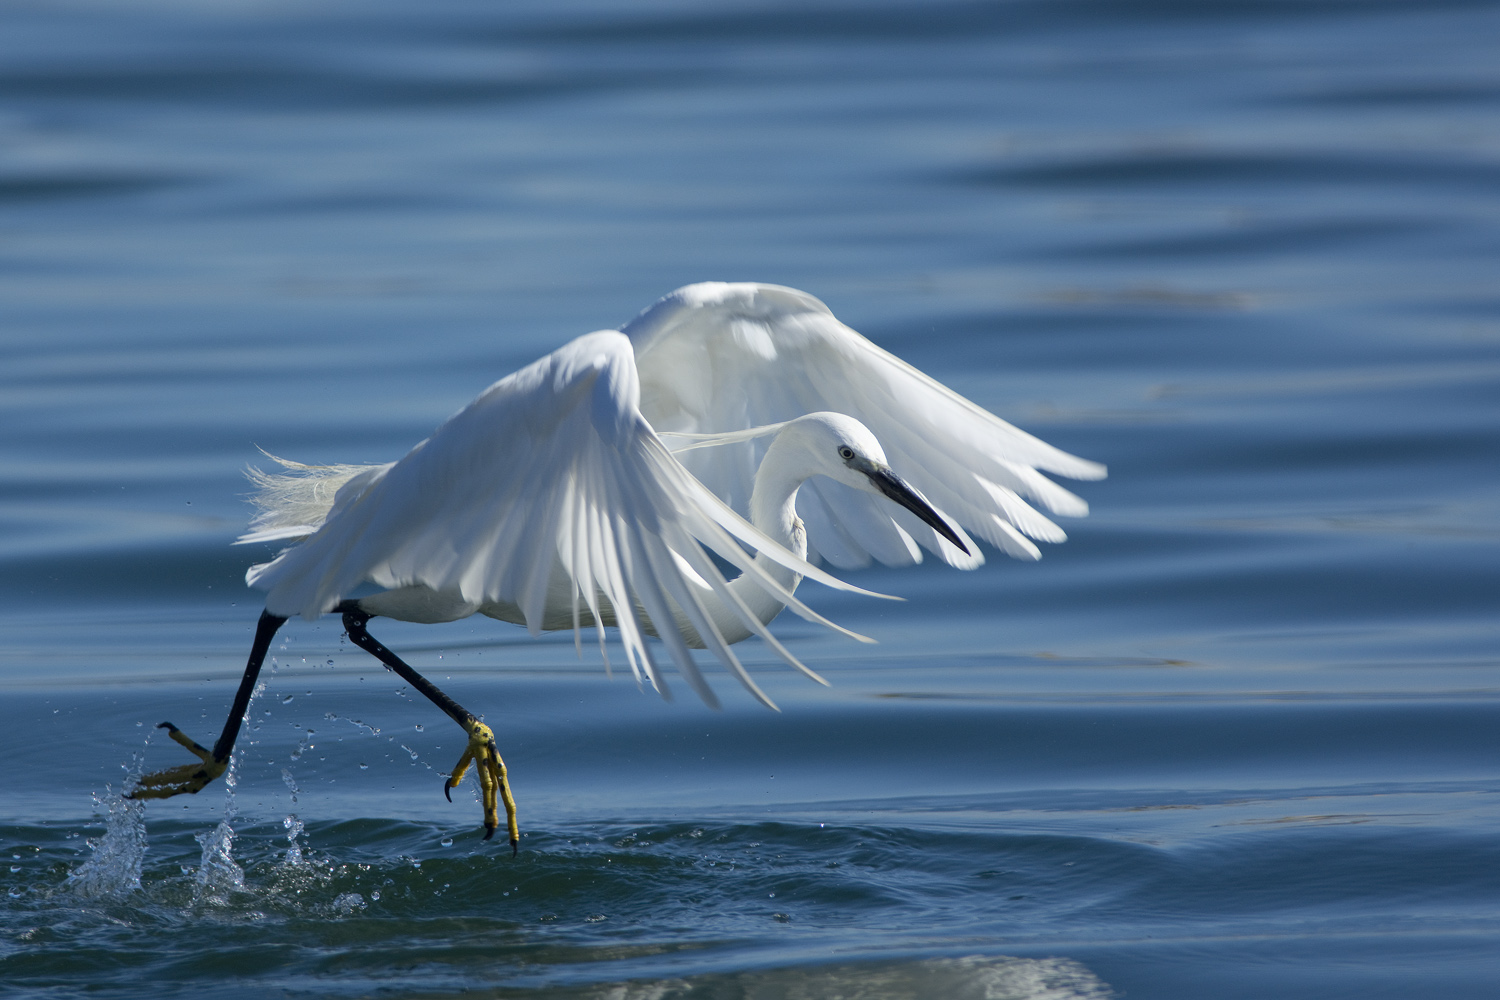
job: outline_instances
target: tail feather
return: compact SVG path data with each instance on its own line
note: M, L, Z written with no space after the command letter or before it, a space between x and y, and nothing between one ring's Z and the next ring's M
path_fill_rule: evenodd
M240 543L274 540L296 540L312 534L328 517L340 489L355 477L381 466L359 465L309 465L281 458L262 450L262 454L290 472L283 474L269 473L253 467L247 468L246 476L257 489L247 499L258 509Z

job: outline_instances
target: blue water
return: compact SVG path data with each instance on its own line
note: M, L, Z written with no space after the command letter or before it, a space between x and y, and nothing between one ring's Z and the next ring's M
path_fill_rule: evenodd
M686 997L1500 997L1500 51L1500 6L1460 2L471 3L446 1L17 4L0 9L0 917L0 997ZM393 460L487 384L582 332L617 325L675 286L706 279L771 281L810 290L856 329L1009 420L1112 471L1078 488L1094 508L1040 563L860 571L850 581L909 598L899 605L806 587L817 609L881 642L865 648L792 618L775 629L833 688L814 687L752 642L744 653L783 712L769 713L717 672L723 712L642 692L587 650L487 620L428 627L375 622L375 633L497 727L521 809L521 854L481 841L473 792L439 792L463 742L452 723L344 640L335 618L282 631L229 787L132 808L117 799L128 773L185 760L152 726L170 718L204 742L221 726L260 606L241 574L271 550L229 547L247 519L242 471L266 450L308 462Z

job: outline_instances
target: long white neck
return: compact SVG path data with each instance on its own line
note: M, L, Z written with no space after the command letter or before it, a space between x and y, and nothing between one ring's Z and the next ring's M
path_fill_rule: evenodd
M750 504L750 520L755 527L800 557L806 558L807 550L805 527L795 511L796 493L808 476L789 447L777 448L783 442L779 435L769 448L756 474ZM784 609L784 603L742 574L727 585L763 624L768 623ZM726 641L733 644L754 634L734 615L714 601L709 608ZM803 577L762 554L757 554L754 561L760 569L788 591L794 591Z

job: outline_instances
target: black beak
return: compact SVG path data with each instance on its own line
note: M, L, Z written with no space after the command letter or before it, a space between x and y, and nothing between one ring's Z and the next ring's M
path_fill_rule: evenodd
M918 494L902 480L887 468L866 473L871 481L884 496L911 512L967 555L970 551L944 519Z

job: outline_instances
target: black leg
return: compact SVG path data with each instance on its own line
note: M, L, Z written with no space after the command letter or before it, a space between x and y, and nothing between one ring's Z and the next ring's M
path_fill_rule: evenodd
M389 669L407 681L466 730L479 720L372 636L366 629L367 622L375 616L360 610L355 601L344 601L334 610L342 612L344 626L351 641L378 659Z
M142 777L128 797L137 799L170 797L181 793L196 793L226 769L264 661L274 636L287 619L263 610L239 688L220 737L211 752L200 746L170 722L161 722L157 728L167 728L172 739L185 747L203 762L198 765L182 765Z
M216 760L227 761L232 751L249 705L257 679L270 645L279 629L288 619L273 615L268 611L263 611L257 625L256 635L242 680L223 730L214 747L213 755Z
M469 746L444 785L445 796L451 801L451 790L459 785L471 762L475 763L484 802L486 839L492 838L498 826L498 797L504 801L513 856L518 850L519 836L514 803L508 783L506 768L498 753L492 730L372 636L365 627L373 615L361 610L356 601L345 600L334 609L342 613L344 626L351 641L381 661L386 667L409 683L449 716L469 734Z

